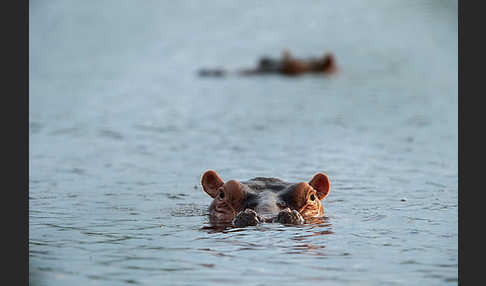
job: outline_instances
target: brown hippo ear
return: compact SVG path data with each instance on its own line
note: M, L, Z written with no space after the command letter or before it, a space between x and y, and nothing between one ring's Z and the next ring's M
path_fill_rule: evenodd
M203 175L201 179L201 183L205 192L211 196L212 198L216 197L218 188L222 186L224 182L214 170L207 170Z
M334 55L331 53L328 52L324 54L322 58L322 59L327 60L334 59Z
M317 173L312 179L309 183L317 192L317 195L319 199L320 200L324 199L329 193L330 189L330 182L328 176L324 173Z

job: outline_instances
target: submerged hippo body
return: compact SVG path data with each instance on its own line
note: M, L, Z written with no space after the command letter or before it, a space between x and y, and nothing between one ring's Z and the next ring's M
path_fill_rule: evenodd
M246 69L235 72L240 75L254 75L277 74L288 76L295 76L307 73L313 73L328 74L336 72L337 68L333 54L329 53L324 54L321 58L299 59L292 56L289 51L286 50L282 52L282 57L279 59L275 59L267 57L262 57L259 61L257 67L253 69ZM218 69L203 69L199 71L199 76L206 76L221 77L232 73L219 67Z
M244 181L231 180L224 182L214 170L208 170L203 175L201 181L203 190L214 199L209 208L209 216L211 224L232 224L238 227L243 227L264 222L277 222L287 224L301 224L308 220L324 216L324 212L321 202L329 193L330 185L328 176L323 173L316 174L309 182L291 183L275 178L267 178L259 177Z

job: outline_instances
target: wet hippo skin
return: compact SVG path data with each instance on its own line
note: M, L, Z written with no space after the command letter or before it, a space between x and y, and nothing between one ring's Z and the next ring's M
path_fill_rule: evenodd
M209 207L209 218L211 224L231 224L237 227L251 226L266 222L275 222L285 224L302 224L311 219L324 216L324 211L321 202L330 192L330 182L328 176L324 173L316 173L309 182L289 183L276 178L269 178L259 177L244 181L231 180L224 182L215 170L208 170L202 175L201 182L203 189L213 200Z

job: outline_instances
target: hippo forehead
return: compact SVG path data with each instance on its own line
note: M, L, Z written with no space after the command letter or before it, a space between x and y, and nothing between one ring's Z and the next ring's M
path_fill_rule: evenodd
M293 190L296 184L282 181L282 180L275 178L270 178L258 177L245 182L239 182L241 183L246 194L245 199L245 208L249 208L253 209L259 213L276 213L285 207L289 206L287 200L289 191Z
M277 178L272 178L259 177L251 179L245 182L239 182L242 184L246 187L246 190L248 190L259 193L264 191L279 192L283 190L288 188L290 186L294 184L286 182L285 182Z

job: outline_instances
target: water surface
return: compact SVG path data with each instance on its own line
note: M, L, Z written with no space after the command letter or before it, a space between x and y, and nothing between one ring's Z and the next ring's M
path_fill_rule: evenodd
M457 145L457 3L450 1L349 1L341 3L260 1L231 2L225 1L55 1L32 1L30 5L29 190L29 258L31 282L37 285L303 285L310 283L336 285L457 285L457 194L458 190ZM273 224L237 229L216 230L208 228L207 207L211 201L198 184L202 173L208 169L216 169L223 179L245 180L258 176L278 177L287 181L309 181L316 172L327 172L332 184L330 195L323 201L326 217L323 223L291 227ZM300 57L319 56L329 51L334 52L341 72L333 77L310 76L287 78L277 76L215 79L198 78L196 71L202 67L253 67L260 55L278 56L284 47Z

